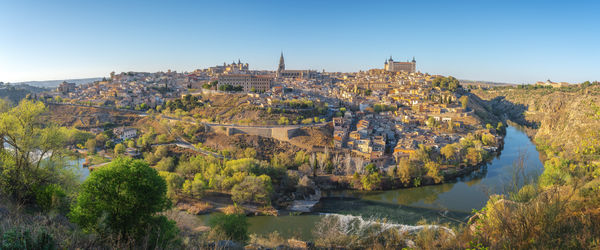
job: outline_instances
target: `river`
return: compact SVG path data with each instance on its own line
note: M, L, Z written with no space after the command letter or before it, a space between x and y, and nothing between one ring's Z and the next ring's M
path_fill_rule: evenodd
M468 175L447 183L436 185L385 191L369 192L342 192L330 193L327 198L322 198L317 210L314 214L283 216L259 216L249 217L249 232L262 235L277 231L284 237L295 237L305 240L310 240L312 230L323 214L328 213L359 216L367 220L383 220L393 223L413 225L424 219L431 223L464 221L470 216L473 209L481 209L486 203L490 194L502 193L512 180L514 165L519 159L520 155L524 156L525 173L531 176L539 176L544 168L535 146L523 132L512 126L508 126L503 149L500 154L484 166ZM211 215L198 216L200 223L205 224Z

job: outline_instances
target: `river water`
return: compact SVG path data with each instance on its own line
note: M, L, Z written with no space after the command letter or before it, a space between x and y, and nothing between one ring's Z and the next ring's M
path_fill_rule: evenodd
M327 198L322 199L316 212L312 214L289 216L259 216L249 217L249 232L262 235L277 231L284 237L295 237L305 240L310 240L312 230L323 215L329 213L359 216L366 220L382 220L392 223L413 225L424 219L430 223L466 221L470 215L473 209L481 209L486 203L490 194L503 193L512 181L514 164L524 155L525 173L530 176L539 176L543 169L536 147L523 132L512 126L508 126L504 147L500 154L484 166L468 175L445 184L395 190L372 192L346 192L330 193ZM205 224L211 215L203 215L198 217L201 224Z

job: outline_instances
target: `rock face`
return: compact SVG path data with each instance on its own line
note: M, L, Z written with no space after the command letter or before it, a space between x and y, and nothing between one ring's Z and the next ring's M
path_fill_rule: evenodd
M490 90L485 91L479 90L473 92L480 97L489 101L496 114L505 114L505 118L531 129L527 134L537 142L555 148L559 148L567 154L574 154L576 150L581 150L581 145L595 145L600 137L600 115L599 111L600 101L600 85L574 91L541 89L513 89Z

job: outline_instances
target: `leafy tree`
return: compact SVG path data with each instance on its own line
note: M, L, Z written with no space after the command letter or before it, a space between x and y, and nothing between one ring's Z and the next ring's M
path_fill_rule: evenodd
M196 174L193 180L186 180L183 185L183 189L182 187L183 192L193 197L194 198L201 198L207 185L203 178L202 174L198 173L199 174Z
M367 174L361 178L361 182L363 189L368 190L373 190L379 187L381 183L381 178L379 173L375 172L376 173L369 173Z
M271 164L273 167L286 169L287 168L292 166L292 160L290 157L290 155L284 152L280 152L272 157L271 162Z
M169 198L173 200L177 200L177 194L181 191L184 180L179 174L170 172L163 171L159 171L159 175L165 180L167 188L167 192L166 193Z
M456 146L453 144L448 144L446 145L440 149L440 153L444 156L446 160L455 160L456 150L457 152Z
M54 126L42 126L43 122L40 115L47 110L43 103L24 99L16 107L10 108L5 101L0 101L0 148L0 192L5 195L20 203L26 203L35 202L35 190L44 186L54 184L66 185L67 180L72 180L66 176L72 175L65 164L57 164L65 153L65 133L60 129ZM5 148L4 144L10 146Z
M130 139L127 143L127 147L130 148L135 148L135 141L131 140Z
M173 172L175 168L175 159L172 157L167 157L163 158L159 161L158 162L156 166L155 166L157 170L162 171Z
M85 146L90 154L95 154L96 152L96 144L97 144L95 139L88 139L85 144Z
M256 150L253 148L249 147L244 150L244 156L247 158L255 158L257 154Z
M409 184L412 178L413 172L414 172L410 161L406 158L402 158L399 163L398 166L397 170L397 174L400 179L401 182L406 185Z
M461 96L459 99L459 100L461 104L462 108L466 110L467 108L469 99L468 96L464 95L466 96Z
M467 160L469 164L474 165L475 165L481 162L482 160L482 155L481 150L479 150L473 147L471 147L467 149L466 161Z
M126 149L124 145L120 143L116 145L115 144L114 153L116 155L120 155L124 154Z
M270 202L270 195L272 191L271 182L271 178L266 175L257 176L246 176L240 184L236 184L232 189L232 200L237 203L240 204L252 202L265 205Z
M69 217L87 232L94 232L104 235L115 234L125 238L143 236L145 230L155 219L156 214L170 208L171 204L166 196L167 186L164 180L159 176L157 171L151 168L144 161L124 158L118 158L109 164L92 172L87 180L83 183L76 202L73 206Z
M440 183L443 179L439 171L438 165L435 162L431 161L430 161L425 164L425 168L427 171L427 176L431 177L434 181L436 183Z
M246 216L243 214L219 214L210 219L208 224L215 231L219 233L225 234L227 238L237 241L244 242L248 240L248 224Z

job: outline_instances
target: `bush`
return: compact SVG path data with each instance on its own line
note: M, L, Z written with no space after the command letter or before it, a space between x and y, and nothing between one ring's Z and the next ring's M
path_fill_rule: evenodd
M246 176L240 184L236 184L231 190L232 196L232 200L237 203L241 204L249 202L253 202L261 204L266 205L270 202L270 195L272 190L271 183L271 178L266 175L262 175L258 177L254 176Z
M27 230L19 228L13 228L3 232L0 236L0 249L34 249L47 250L56 249L56 244L53 237L44 231L39 232L38 234L34 236Z
M225 235L227 237L226 239L242 242L248 241L248 224L246 216L243 214L219 214L209 220L209 226L212 228L213 234L221 235Z
M39 207L44 211L48 211L56 209L60 211L66 211L68 207L67 204L66 195L64 191L60 186L55 184L50 184L52 185L47 185L39 187L36 191L36 202Z
M166 196L167 186L164 180L158 175L157 171L149 167L147 163L137 160L120 158L107 165L92 172L88 178L82 185L77 201L73 206L69 217L87 232L95 232L103 236L115 235L121 238L133 237L137 239L148 233L143 230L150 226L155 214L170 208L171 204Z

